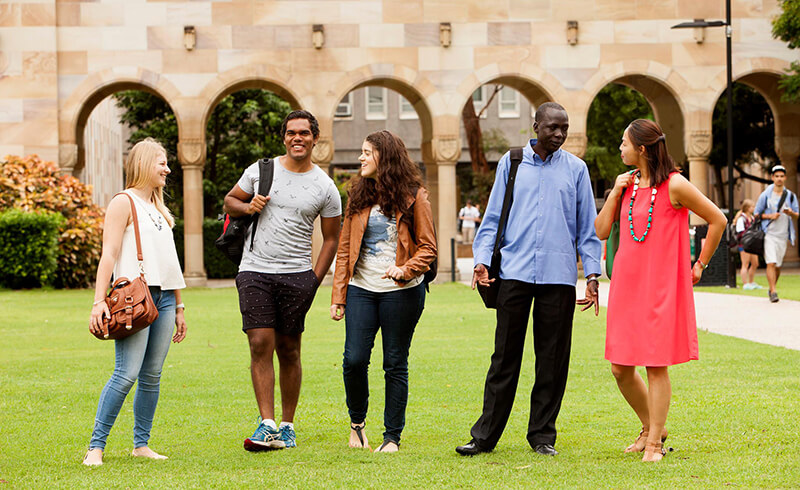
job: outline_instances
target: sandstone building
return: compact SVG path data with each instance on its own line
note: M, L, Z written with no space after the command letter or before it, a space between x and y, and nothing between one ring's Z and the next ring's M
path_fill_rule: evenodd
M185 175L186 281L195 285L205 283L202 253L202 171L205 155L205 122L218 100L242 88L268 88L297 108L309 109L320 119L322 136L313 156L323 168L331 163L336 150L332 124L339 102L353 89L370 86L387 87L399 93L414 107L421 127L421 152L433 198L441 243L440 272L445 275L450 262L447 243L456 231L455 165L461 152L460 113L467 98L484 83L500 83L515 88L535 106L552 99L568 108L572 131L565 147L580 156L586 147L586 114L595 94L610 82L623 83L641 92L650 102L676 159L689 161L691 181L707 192L712 110L725 88L725 29L673 30L670 26L693 18L724 19L724 2L716 0L277 0L183 1L22 0L2 2L0 11L0 154L36 154L59 162L64 171L77 174L83 170L88 142L83 140L84 126L93 108L108 95L130 88L156 93L170 104L177 118L180 137L177 153ZM771 36L771 19L780 12L777 0L733 0L733 79L756 88L769 102L776 120L776 148L789 173L788 185L796 191L797 158L800 153L800 106L782 103L776 81L797 55Z

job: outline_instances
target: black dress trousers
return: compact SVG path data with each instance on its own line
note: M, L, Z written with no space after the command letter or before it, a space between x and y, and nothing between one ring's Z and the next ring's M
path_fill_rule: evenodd
M575 308L576 292L574 286L547 284L534 284L512 280L503 280L498 293L497 318L495 337L495 347L485 384L483 412L471 430L471 436L483 450L490 450L495 447L502 434L508 420L514 400L518 383L529 316L533 303L533 321L535 364L535 380L531 395L531 407L527 438L531 446L543 443L554 445L556 438L556 422L565 390L568 375L573 317Z

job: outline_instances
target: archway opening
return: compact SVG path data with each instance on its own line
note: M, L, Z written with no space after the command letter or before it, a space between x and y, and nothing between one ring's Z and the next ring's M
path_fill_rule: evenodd
M433 200L434 191L432 188L436 182L435 175L430 172L433 162L430 153L430 147L432 136L432 123L428 109L418 93L404 84L388 79L379 79L362 83L351 89L337 104L333 117L333 137L335 148L330 170L346 206L346 187L351 178L357 175L360 167L359 159L363 142L366 136L373 132L386 129L394 133L402 139L412 159L419 164ZM433 210L436 215L435 204Z
M619 148L624 130L634 119L647 119L654 120L654 112L644 95L632 88L618 83L611 83L602 88L592 101L588 112L586 129L587 139L587 146L584 158L589 169L596 198L604 195L606 190L613 187L617 175L629 169L621 162Z
M743 199L756 199L766 184L770 183L770 168L780 162L775 147L775 118L771 107L767 100L758 90L744 82L734 82L733 87L733 139L734 195L732 201L733 207L738 209ZM717 100L713 113L712 128L712 140L713 144L709 158L710 171L712 175L713 189L712 199L723 208L727 208L730 201L728 194L727 147L727 97L724 92Z
M79 113L76 128L76 141L78 149L78 157L74 173L83 182L93 185L93 200L104 208L114 195L124 188L124 161L133 144L149 136L159 141L166 149L172 173L165 190L168 197L168 205L175 215L181 215L181 200L169 199L181 195L180 167L177 162L176 152L178 131L175 115L169 104L157 93L146 87L130 83L121 83L106 87L89 97Z

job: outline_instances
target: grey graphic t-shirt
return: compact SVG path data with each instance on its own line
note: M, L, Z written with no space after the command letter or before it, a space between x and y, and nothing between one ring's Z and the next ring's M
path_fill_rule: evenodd
M389 266L396 264L397 239L397 226L395 217L389 218L380 212L379 206L375 205L371 209L358 260L350 284L354 285L372 292L387 292L419 285L421 279L420 275L402 286L398 286L392 279L382 278Z
M269 194L270 198L258 221L258 227L252 253L250 249L249 229L239 270L266 273L296 273L312 269L312 247L311 243L314 223L317 216L328 218L341 215L341 199L333 180L315 164L310 171L303 173L295 173L288 170L281 164L281 158L275 158L273 183ZM259 183L259 171L257 162L247 168L238 182L239 187L248 194L253 194L257 191Z

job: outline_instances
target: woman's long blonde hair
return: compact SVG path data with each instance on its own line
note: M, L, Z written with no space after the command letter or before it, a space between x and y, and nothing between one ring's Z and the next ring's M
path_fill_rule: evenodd
M159 142L152 138L148 137L140 141L133 146L130 151L124 167L126 178L125 188L140 188L148 185L152 174L151 170L160 154L167 154L166 150ZM151 197L158 211L162 214L169 224L170 228L174 227L174 219L170 211L165 204L163 196L163 187L158 187L153 190Z
M748 207L751 211L754 209L755 205L753 201L749 199L744 199L741 204L741 208L737 213L734 218L733 223L735 223L744 212Z

